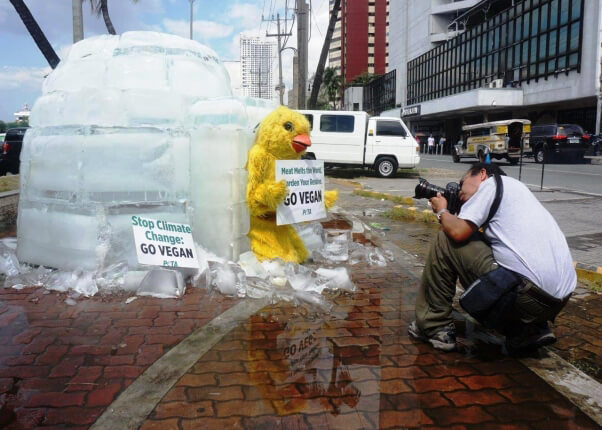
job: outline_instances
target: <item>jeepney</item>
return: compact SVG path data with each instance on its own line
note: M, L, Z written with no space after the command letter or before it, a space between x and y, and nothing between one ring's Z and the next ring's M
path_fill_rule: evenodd
M521 153L521 147L523 153L530 151L529 141L529 137L531 129L531 121L523 119L513 119L462 126L463 138L452 150L452 155L453 161L457 163L463 158L476 158L483 162L486 158L487 154L493 159L507 159L510 164L514 164L518 163Z

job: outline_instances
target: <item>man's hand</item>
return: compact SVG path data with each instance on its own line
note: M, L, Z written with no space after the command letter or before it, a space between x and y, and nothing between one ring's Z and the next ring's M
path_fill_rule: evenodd
M438 192L436 197L432 197L429 201L431 205L432 209L434 213L438 213L440 210L448 208L447 207L447 200L439 193Z
M459 243L468 239L478 228L473 223L457 217L448 212L441 214L440 222L444 233L454 241ZM438 213L443 209L447 209L447 201L439 192L437 195L429 200L434 213Z

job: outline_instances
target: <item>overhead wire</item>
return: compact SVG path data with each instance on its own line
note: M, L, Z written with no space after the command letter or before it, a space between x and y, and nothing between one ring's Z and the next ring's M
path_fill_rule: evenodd
M296 13L293 13L292 19L291 20L290 29L289 29L285 27L285 32L287 35L286 35L282 45L285 48L288 41L290 36L287 34L292 34L292 31L295 24L296 18ZM297 2L295 0L295 11L297 7ZM287 0L286 4L288 4L288 0Z

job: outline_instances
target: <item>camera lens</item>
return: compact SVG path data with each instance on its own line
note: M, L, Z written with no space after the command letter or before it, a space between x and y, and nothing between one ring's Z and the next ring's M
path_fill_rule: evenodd
M445 194L445 189L429 183L426 179L420 178L418 183L415 189L415 194L414 198L425 198L429 199L436 196L438 193Z

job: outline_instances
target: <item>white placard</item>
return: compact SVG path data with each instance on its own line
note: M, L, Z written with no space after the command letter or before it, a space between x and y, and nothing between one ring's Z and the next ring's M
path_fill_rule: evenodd
M185 224L146 218L133 215L131 220L137 252L138 262L142 264L167 267L199 268L199 264L196 256L195 248L190 226Z
M285 180L288 188L289 192L283 203L277 207L277 225L283 225L326 218L326 213L324 199L324 164L323 160L276 160L276 171L275 175L276 181Z

